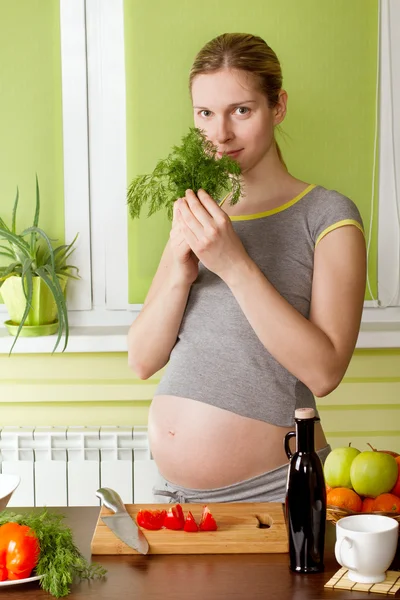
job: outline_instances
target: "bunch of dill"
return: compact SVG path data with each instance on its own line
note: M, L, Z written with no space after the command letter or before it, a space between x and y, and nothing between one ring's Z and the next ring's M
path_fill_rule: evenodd
M216 159L217 149L211 141L207 140L205 135L199 128L190 128L189 133L183 137L181 146L174 146L167 158L159 161L152 174L142 175L135 177L129 187L127 196L130 214L132 218L139 217L141 209L144 204L149 204L148 217L165 206L169 218L172 218L173 204L177 199L185 196L186 189L191 189L196 193L202 187L211 197L217 200L230 186L231 190L230 204L238 203L241 193L240 176L241 170L239 164L227 155L223 155L220 159Z
M56 598L68 595L70 591L70 586L75 578L82 579L91 579L104 577L106 570L102 567L94 563L90 564L80 552L74 543L71 529L62 523L63 515L51 513L45 508L41 513L33 513L16 514L7 510L0 512L0 525L11 522L29 526L34 532L39 542L40 553L37 565L35 569L37 575L44 575L40 580L41 587Z

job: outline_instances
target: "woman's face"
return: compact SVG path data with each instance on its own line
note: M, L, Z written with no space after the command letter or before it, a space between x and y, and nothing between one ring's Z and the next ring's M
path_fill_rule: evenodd
M240 165L243 173L253 168L265 159L273 144L274 132L274 126L282 121L285 115L286 101L286 93L282 92L278 106L269 109L267 98L257 87L251 75L245 71L225 69L213 73L197 75L194 79L192 85L192 97L195 126L203 130L210 141L214 143L218 150L219 158L225 153L233 157Z

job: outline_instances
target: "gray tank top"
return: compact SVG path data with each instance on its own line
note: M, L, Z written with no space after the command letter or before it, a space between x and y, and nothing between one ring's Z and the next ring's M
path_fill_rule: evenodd
M194 399L244 416L280 426L293 426L295 408L308 407L316 408L313 393L273 357L261 343L227 285L200 263L198 277L192 286L176 342L165 372L156 391L156 395L170 395ZM280 294L305 317L309 318L315 247L324 236L334 229L346 225L353 225L363 231L362 219L356 206L351 200L337 192L320 186L311 185L303 193L279 208L254 215L231 217L233 226L249 255Z

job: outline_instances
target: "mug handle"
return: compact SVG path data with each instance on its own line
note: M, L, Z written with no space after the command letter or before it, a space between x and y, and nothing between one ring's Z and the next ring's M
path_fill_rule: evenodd
M349 550L353 547L353 541L349 538L345 536L340 540L337 541L335 545L335 553L339 563L345 568L352 571L357 571L357 567L347 564L346 563L342 557L341 551L342 549L342 545L345 541L348 545Z

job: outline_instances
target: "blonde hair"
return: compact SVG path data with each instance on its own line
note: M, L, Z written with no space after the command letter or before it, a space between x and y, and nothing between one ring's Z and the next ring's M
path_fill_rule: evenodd
M252 74L261 91L266 96L270 109L278 103L280 91L282 87L282 73L280 63L275 53L262 38L254 35L241 33L225 33L211 40L197 54L190 71L189 82L189 88L191 92L194 78L198 75L215 72L224 68L240 70ZM275 138L275 144L280 161L286 167L280 148Z

